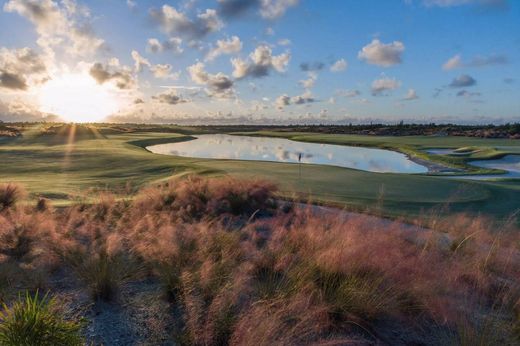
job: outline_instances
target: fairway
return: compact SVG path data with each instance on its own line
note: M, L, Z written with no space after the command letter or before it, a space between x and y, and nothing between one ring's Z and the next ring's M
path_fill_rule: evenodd
M461 181L426 175L375 173L337 167L306 164L302 166L300 179L297 164L251 161L197 159L153 154L143 148L150 145L191 139L190 135L178 133L146 132L120 133L102 128L78 131L73 141L66 136L50 135L41 136L37 126L23 132L24 136L0 142L0 181L21 183L30 191L32 196L42 196L52 199L56 205L66 205L78 199L84 199L88 191L94 189L108 189L123 194L144 185L185 174L223 175L228 174L240 177L253 177L271 180L278 184L286 197L296 197L358 210L368 210L388 216L413 217L439 206L443 206L442 212L467 212L492 216L498 219L506 219L520 207L520 185L516 182L491 182ZM431 147L447 147L480 146L491 148L498 146L508 146L508 152L517 152L519 147L515 141L465 138L394 137L366 137L362 136L272 133L259 134L282 136L304 141L387 147L401 143L412 149ZM197 130L183 129L182 133L192 133Z

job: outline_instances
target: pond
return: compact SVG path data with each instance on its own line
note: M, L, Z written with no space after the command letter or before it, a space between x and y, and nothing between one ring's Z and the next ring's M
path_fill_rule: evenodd
M198 135L196 139L188 141L149 146L147 149L153 153L178 156L211 159L222 159L245 160L268 161L290 163L297 163L301 154L301 162L307 164L315 164L336 166L374 172L409 173L426 173L429 169L412 161L404 154L388 150L348 146L300 142L279 138L274 138L213 134L211 135Z
M486 175L474 176L473 179L485 179L508 178L520 178L520 155L507 155L499 159L489 160L484 160L472 161L468 163L472 165L483 168L494 169L498 169L506 171L506 174L492 175Z
M482 168L502 170L506 172L502 174L481 174L483 175L446 176L450 178L477 180L493 180L507 178L520 178L520 155L507 155L499 159L483 160L478 160L467 162L471 165ZM455 151L455 149L434 148L425 150L428 153L436 155L466 155L469 153L460 153ZM518 147L510 147L514 149ZM507 147L500 147L501 149Z

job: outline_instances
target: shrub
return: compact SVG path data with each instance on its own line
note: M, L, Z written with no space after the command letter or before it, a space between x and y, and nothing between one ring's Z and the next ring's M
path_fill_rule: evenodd
M27 292L24 298L19 297L18 301L14 302L10 307L4 304L0 316L0 344L8 346L41 345L41 346L68 345L83 345L84 343L80 332L82 324L74 321L67 321L59 314L55 300L46 295L41 298L37 292L33 297Z
M0 212L11 208L15 206L20 200L24 198L25 194L25 190L19 185L12 183L6 183L4 184L0 184Z

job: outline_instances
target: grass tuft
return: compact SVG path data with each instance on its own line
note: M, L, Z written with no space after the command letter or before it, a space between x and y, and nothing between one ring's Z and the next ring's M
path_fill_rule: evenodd
M80 333L83 324L73 321L67 321L62 317L58 311L56 301L46 295L41 298L38 292L33 296L27 293L10 306L4 304L0 315L0 344L8 346L27 346L31 345L50 346L61 345L66 346L79 345L83 345L84 341Z

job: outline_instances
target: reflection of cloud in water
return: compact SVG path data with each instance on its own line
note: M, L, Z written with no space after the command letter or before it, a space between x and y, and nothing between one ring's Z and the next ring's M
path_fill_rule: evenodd
M280 161L285 161L289 160L290 154L288 151L280 149L278 149L275 154L275 157Z

